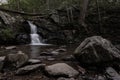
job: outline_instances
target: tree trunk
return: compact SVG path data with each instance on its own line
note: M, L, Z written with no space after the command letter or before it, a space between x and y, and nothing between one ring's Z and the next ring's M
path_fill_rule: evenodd
M89 0L83 0L81 12L80 17L80 23L85 29L88 34L89 32L87 26L85 23L85 19L87 10Z

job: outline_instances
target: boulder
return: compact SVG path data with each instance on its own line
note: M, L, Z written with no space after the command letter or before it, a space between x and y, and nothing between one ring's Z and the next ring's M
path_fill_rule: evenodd
M63 76L74 77L78 75L80 73L78 71L74 69L70 66L65 63L58 63L48 66L46 66L45 69L47 72L49 74L53 76Z
M120 76L117 72L116 70L111 67L109 67L106 69L107 77L111 80L120 80Z
M18 75L22 75L27 74L40 68L42 68L46 65L44 64L36 64L34 65L29 65L18 69L15 74Z
M75 56L77 60L78 60L82 63L87 63L87 64L103 62L105 63L106 62L111 61L115 59L120 59L120 51L114 46L113 46L111 42L106 39L105 39L100 36L94 36L92 37L86 38L76 49L74 53Z
M8 54L5 58L5 63L7 68L8 64L10 66L18 68L19 67L23 66L28 60L28 56L24 53L22 51L18 51L18 53L14 54Z

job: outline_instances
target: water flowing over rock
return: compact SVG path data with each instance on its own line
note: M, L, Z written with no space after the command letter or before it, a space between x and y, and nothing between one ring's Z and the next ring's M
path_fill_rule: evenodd
M51 66L46 66L45 69L50 75L57 76L63 76L74 77L78 75L80 73L74 69L70 66L64 63L56 63L58 64L49 65Z
M32 45L39 43L40 43L39 35L37 33L37 29L36 25L32 24L29 20L28 22L30 26L31 32L30 37L31 35L31 44L34 44Z
M104 62L111 61L115 59L120 59L120 52L116 47L111 44L111 42L106 39L103 38L99 36L95 36L87 38L77 47L77 48L74 53L76 54L74 54L75 56L80 62L87 63L91 64L92 63Z
M31 45L45 45L47 44L43 44L41 40L41 38L37 33L37 26L33 24L29 21L28 22L30 26L31 32L30 37L31 35Z

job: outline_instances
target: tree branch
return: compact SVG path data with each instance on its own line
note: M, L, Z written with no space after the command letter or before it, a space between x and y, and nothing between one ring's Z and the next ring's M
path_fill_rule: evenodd
M4 9L6 8L0 8L0 11L12 13L23 15L30 16L42 16L46 14L35 13L32 13L22 12L14 10Z

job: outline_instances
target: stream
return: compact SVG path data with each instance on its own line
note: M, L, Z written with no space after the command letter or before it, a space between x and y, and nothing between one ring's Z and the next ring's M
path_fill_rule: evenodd
M19 51L23 51L22 52L27 54L29 57L29 58L38 59L39 59L46 63L46 62L51 61L56 62L57 61L61 61L61 59L66 57L72 54L73 54L74 51L77 46L75 45L66 45L68 46L64 45L62 46L54 45L17 45L16 48L12 49L5 49L5 46L1 46L0 51L0 56L6 56L8 54L12 54L10 53L15 54ZM67 50L65 51L56 52L56 50L60 50L59 49ZM49 59L48 59L45 57L43 56L48 56ZM51 58L51 53L54 54ZM46 53L48 54L43 55L45 54L42 53ZM41 60L41 55L42 57L42 58ZM40 54L44 54L42 55Z

